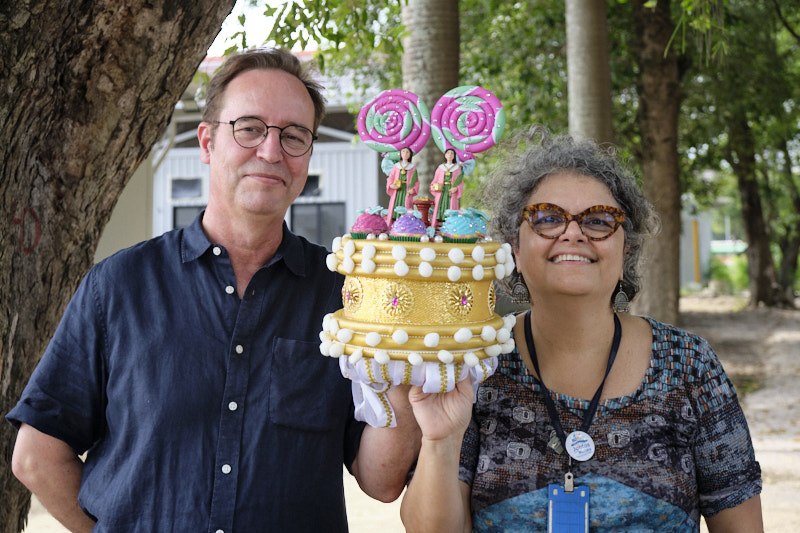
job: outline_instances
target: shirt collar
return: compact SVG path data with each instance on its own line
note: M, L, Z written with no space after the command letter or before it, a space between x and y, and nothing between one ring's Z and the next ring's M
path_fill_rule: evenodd
M282 259L291 272L299 276L305 276L307 270L305 248L301 239L290 231L285 221L282 225L282 240L274 256L268 264L273 264ZM181 259L184 263L196 260L206 252L213 244L208 238L202 228L202 219L205 211L202 211L188 227L184 228L181 243Z

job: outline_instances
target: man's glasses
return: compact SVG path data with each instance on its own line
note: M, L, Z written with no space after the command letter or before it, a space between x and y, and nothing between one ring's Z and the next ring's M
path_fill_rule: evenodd
M569 224L573 220L577 222L582 233L590 240L597 241L606 239L612 235L625 220L625 213L621 210L612 206L598 205L593 206L575 215L569 213L558 205L547 203L527 205L523 210L522 219L527 221L533 231L544 238L554 239L565 233Z
M214 121L213 124L231 124L233 131L233 137L237 144L244 148L254 148L260 145L268 136L270 129L278 129L280 145L289 156L298 157L305 155L311 148L313 143L317 138L310 129L297 125L290 125L282 127L268 125L258 118L252 117L241 117L233 121L224 122Z

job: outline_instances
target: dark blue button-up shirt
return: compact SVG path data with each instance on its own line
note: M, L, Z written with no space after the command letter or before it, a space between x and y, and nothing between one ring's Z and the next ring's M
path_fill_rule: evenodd
M79 497L81 508L99 521L95 531L249 532L254 531L347 531L342 480L342 463L351 466L364 425L354 421L350 383L340 375L337 360L320 355L318 336L324 314L341 307L341 277L325 268L326 250L284 230L282 242L272 262L258 270L240 301L232 266L224 248L209 241L201 229L201 216L188 228L168 233L123 251L96 265L83 280L21 399L7 417L15 424L24 422L71 445L79 454L88 450Z

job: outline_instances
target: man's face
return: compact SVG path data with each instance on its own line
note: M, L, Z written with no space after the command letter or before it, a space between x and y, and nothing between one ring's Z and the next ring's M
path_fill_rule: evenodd
M314 125L314 105L303 83L294 76L279 70L250 70L239 75L231 81L225 90L218 120L223 123L216 126L203 121L198 129L202 161L210 166L210 189L208 210L215 210L228 216L264 216L282 219L288 208L305 186L311 151L300 157L289 156L281 147L279 130L270 129L266 139L256 148L243 148L234 141L231 125L226 123L242 117L257 117L270 126L300 125L312 130Z

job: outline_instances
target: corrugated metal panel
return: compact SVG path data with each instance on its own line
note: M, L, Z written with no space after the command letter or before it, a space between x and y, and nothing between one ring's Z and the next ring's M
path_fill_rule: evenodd
M309 166L309 173L320 172L320 195L311 197L298 197L296 203L346 202L346 227L350 227L357 217L356 209L376 205L378 201L378 153L364 146L347 143L322 143L315 146Z

